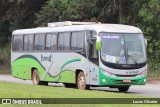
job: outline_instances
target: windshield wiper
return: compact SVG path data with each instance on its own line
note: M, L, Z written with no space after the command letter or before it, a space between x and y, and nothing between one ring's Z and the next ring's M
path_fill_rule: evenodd
M125 54L124 54L122 55L121 55L119 59L116 63L117 64L118 64L120 60L121 60L124 55L125 57Z
M138 62L134 59L131 57L132 56L128 54L128 49L129 48L125 47L125 53L124 51L123 55L121 55L119 59L116 63L117 65L121 59L125 56L126 60L126 64L129 58L134 62L134 64L138 65Z
M127 59L126 60L128 60L130 58L134 63L134 64L138 65L138 62L134 59L130 56L132 55L128 55L122 54L124 55L121 55L119 59L116 63L117 65L121 59L125 56ZM126 62L127 62L128 61L126 61Z
M132 56L128 54L128 49L126 45L126 54L125 55L127 59L127 62L129 57L134 63L134 64L138 65L138 62L134 59L131 57Z
M124 56L126 60L126 56L127 54L125 50L127 49L125 48L127 47L123 46L123 50L124 50L123 54L121 55L119 59L116 63L117 64L118 64L120 60L121 60ZM127 59L126 62L127 64Z
M134 59L130 56L132 55L126 55L126 57L131 59L134 63L134 64L138 65L138 62Z

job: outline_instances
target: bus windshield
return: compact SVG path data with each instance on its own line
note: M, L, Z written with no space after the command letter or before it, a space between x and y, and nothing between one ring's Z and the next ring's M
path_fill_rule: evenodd
M101 41L102 39L102 44L101 57L103 61L111 63L122 64L138 64L143 63L147 61L146 54L145 42L144 41L143 34L131 34L113 33L100 33Z

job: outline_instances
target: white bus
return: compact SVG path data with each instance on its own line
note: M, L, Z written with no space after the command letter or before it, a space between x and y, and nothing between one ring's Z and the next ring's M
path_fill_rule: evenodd
M47 27L43 27L17 30L13 31L12 42L11 62L12 70L12 75L15 77L27 80L32 80L33 84L44 85L48 85L49 82L58 83L63 83L67 87L76 87L79 89L88 89L92 86L100 86L104 87L117 88L121 92L126 92L131 85L143 85L146 83L147 71L147 64L146 45L144 37L142 32L139 28L127 25L115 24L106 24L87 22L74 22L66 21L64 22L49 23Z

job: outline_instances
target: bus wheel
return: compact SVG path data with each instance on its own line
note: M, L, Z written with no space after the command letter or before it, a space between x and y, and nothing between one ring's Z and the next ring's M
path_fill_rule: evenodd
M40 81L39 76L37 69L36 68L33 72L32 76L32 80L33 84L38 85L46 85L47 87L48 83L47 81Z
M129 90L129 86L121 86L123 87L118 87L119 92L127 92Z
M38 85L40 81L39 76L37 69L36 68L33 72L32 76L32 80L33 84Z
M90 88L89 85L86 84L86 82L84 72L80 72L78 75L77 82L77 88L79 89L86 90L84 89L89 89Z

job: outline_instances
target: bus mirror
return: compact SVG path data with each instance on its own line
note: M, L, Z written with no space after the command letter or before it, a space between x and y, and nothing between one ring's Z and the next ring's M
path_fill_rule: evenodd
M95 36L97 37L96 42L96 49L99 50L101 49L101 41L99 36Z
M148 44L146 38L145 41L145 43L146 49Z

